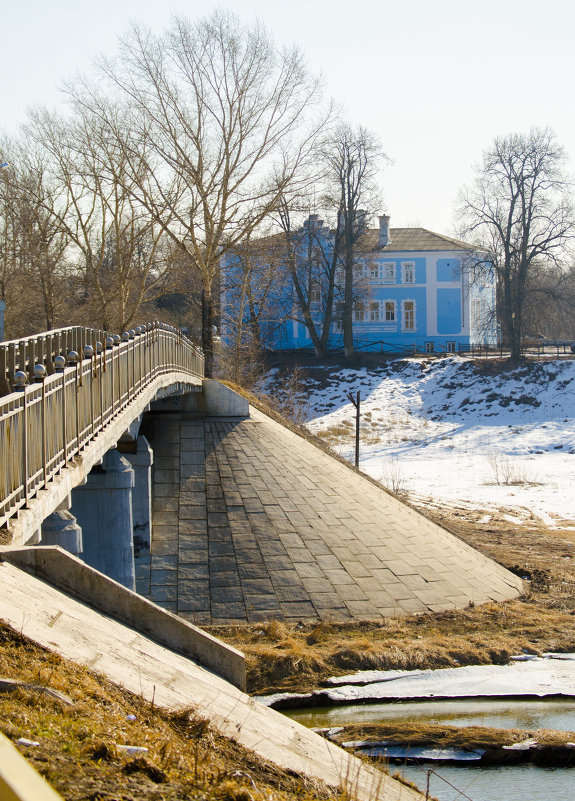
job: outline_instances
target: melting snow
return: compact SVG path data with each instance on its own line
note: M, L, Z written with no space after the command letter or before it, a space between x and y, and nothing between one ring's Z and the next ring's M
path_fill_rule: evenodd
M257 699L270 707L279 701L294 700L305 701L311 706L315 697L323 704L343 704L372 701L384 701L431 698L446 699L480 697L541 697L557 695L575 697L575 654L549 654L543 657L535 657L526 661L515 661L507 665L484 665L416 671L359 671L353 674L329 679L329 688L305 695L280 694Z
M355 411L346 394L361 391L362 426L361 469L394 490L408 491L413 503L466 506L485 511L505 509L511 524L531 519L553 527L575 521L572 484L575 461L575 361L540 362L500 375L478 375L475 361L459 357L430 360L419 358L389 363L377 369L337 370L322 382L310 380L300 400L304 401L308 428L315 433L327 434L331 445L346 458L353 461Z

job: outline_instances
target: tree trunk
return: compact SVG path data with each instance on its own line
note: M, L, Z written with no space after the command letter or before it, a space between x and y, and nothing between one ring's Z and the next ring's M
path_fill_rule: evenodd
M351 215L346 213L344 237L345 235L345 274L344 297L343 325L344 343L344 355L347 359L352 356L354 352L353 331L353 294L354 260L354 248L352 222Z
M213 344L213 333L214 303L210 288L204 286L202 293L202 346L204 354L204 373L206 378L213 378L214 359Z

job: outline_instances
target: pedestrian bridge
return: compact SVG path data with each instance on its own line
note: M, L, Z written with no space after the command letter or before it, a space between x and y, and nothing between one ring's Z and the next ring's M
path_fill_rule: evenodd
M130 430L153 401L170 395L201 391L203 378L203 354L187 337L171 326L155 322L115 336L92 328L69 327L20 340L0 343L0 530L3 541L21 545L31 540L47 516L66 503L72 489L85 481L88 474L122 438L129 439Z
M218 382L204 380L202 355L188 338L170 326L153 323L115 337L91 329L68 328L0 346L0 541L7 544L60 545L103 573L180 616L201 624L244 623L273 618L288 620L337 620L366 619L443 610L516 597L525 589L520 579L397 499L374 482L255 409Z

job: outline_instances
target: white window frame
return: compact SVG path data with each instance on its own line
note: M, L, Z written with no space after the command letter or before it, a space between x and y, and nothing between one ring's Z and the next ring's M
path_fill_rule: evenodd
M368 312L368 320L371 322L378 322L380 319L380 306L379 302L370 302Z
M401 301L401 328L402 332L415 332L417 327L416 318L416 300L409 298L407 298ZM412 317L413 315L412 324L411 328L406 326L406 304L409 303L413 304Z
M482 331L485 323L486 309L486 303L484 298L471 298L471 305L470 313L471 321L471 330L474 334Z
M425 347L426 353L434 353L435 351L434 346L434 342L432 341L426 341L425 343Z
M447 341L446 344L446 352L451 353L456 353L456 342L454 341Z
M321 302L321 288L319 282L312 282L310 289L310 305L319 305Z
M382 301L383 305L383 321L386 323L397 323L397 304L396 300L392 299L387 299ZM388 305L391 305L392 309L391 309L393 316L390 318L388 318Z
M401 263L402 273L402 283L407 284L415 284L415 261L405 261ZM411 280L408 280L408 277L411 277Z
M374 281L379 281L381 276L380 271L380 266L376 263L372 262L368 264L368 276L369 280Z
M381 266L381 273L383 281L387 283L396 283L396 266L394 262L383 262Z
M354 322L364 322L365 320L366 309L363 303L359 304L355 304L353 310L353 316Z

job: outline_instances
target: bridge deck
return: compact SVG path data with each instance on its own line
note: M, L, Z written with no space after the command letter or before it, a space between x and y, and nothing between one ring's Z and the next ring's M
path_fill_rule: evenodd
M241 623L273 618L292 620L371 618L466 607L470 604L514 598L524 590L521 580L329 455L253 409L249 420L196 419L157 414L153 425L154 471L154 504L152 558L138 561L138 591L165 607L200 624Z

